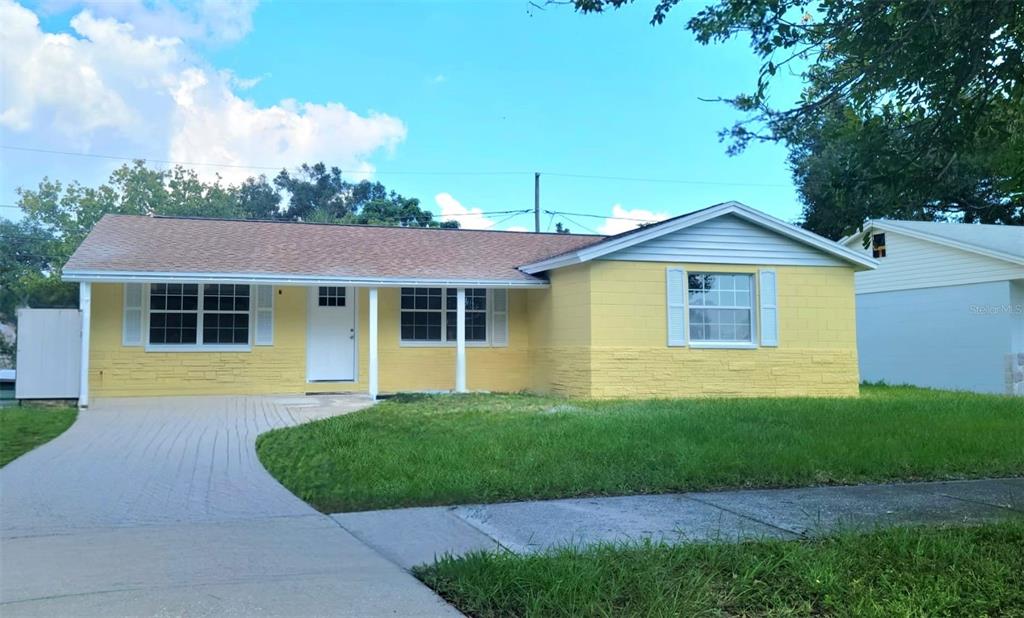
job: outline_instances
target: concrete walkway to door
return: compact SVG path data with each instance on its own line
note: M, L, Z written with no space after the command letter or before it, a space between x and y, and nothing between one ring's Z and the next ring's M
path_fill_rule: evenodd
M430 507L336 514L332 516L340 525L403 567L432 562L436 556L502 548L518 553L530 553L561 545L633 541L644 539L677 543L773 538L790 540L832 533L841 528L868 529L880 526L927 524L967 524L1024 517L1024 477L963 481L731 491L553 500L446 507Z
M98 400L63 435L0 469L0 613L4 616L268 615L311 616L458 615L417 580L281 487L259 464L254 447L256 436L267 430L361 409L372 402L359 396L314 397L192 397Z

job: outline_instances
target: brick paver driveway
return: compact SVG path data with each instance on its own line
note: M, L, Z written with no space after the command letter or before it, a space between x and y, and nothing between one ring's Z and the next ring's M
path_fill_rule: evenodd
M270 429L355 410L369 403L354 397L182 397L172 398L98 400L64 435L0 469L0 615L17 615L327 615L441 615L455 612L423 585L282 488L260 465L253 446L257 435Z

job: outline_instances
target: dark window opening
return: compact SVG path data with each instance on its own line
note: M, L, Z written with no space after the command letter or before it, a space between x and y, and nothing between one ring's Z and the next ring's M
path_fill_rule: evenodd
M871 240L872 252L873 258L881 258L886 257L886 241L884 233L873 234Z

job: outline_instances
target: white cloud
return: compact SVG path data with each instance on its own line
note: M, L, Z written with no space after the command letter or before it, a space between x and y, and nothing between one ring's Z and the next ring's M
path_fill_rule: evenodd
M634 229L647 222L654 222L661 221L670 217L668 213L657 213L642 209L635 209L627 210L619 204L613 204L611 217L606 219L597 231L605 235L614 235Z
M440 220L444 221L457 220L462 228L471 229L490 229L495 222L480 213L484 212L479 208L468 208L464 206L450 194L445 192L437 194L434 199L441 211Z
M430 80L433 83L437 84L444 83L447 79L445 75L440 73L436 75Z
M94 14L91 10L82 11L69 21L74 34L43 33L37 15L11 0L0 0L0 129L24 135L30 144L69 144L103 154L104 146L119 148L111 153L150 156L178 161L216 163L244 166L289 166L321 160L366 178L374 169L367 159L379 150L392 150L407 134L401 119L375 112L361 115L336 102L317 104L286 100L266 107L239 96L236 90L246 85L231 74L205 65L179 37L144 34L134 24ZM234 23L237 32L248 31L237 12L217 7L220 0L204 3L196 10L217 13L223 29ZM215 172L231 182L255 173L251 169L206 167L196 170L210 178ZM177 9L171 5L157 2L155 11ZM130 3L132 12L146 7L138 3Z
M530 231L525 227L521 226L510 226L505 229L505 231L518 232L526 232Z
M140 36L170 37L184 39L198 39L215 42L234 42L242 39L252 29L252 14L257 5L256 0L201 0L197 2L186 2L167 0L47 0L41 4L44 13L58 13L86 10L101 18L111 18L123 23L131 23Z

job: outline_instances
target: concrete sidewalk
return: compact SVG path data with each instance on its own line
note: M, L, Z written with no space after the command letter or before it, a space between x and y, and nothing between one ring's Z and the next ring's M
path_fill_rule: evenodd
M417 508L336 514L331 516L346 530L404 568L429 562L444 554L458 555L472 550L504 548L517 553L535 552L559 545L630 541L646 538L671 542L732 541L756 538L794 539L831 533L841 528L863 529L883 526L929 524L968 524L1024 517L1024 478L963 481L712 492L538 501L500 504Z

